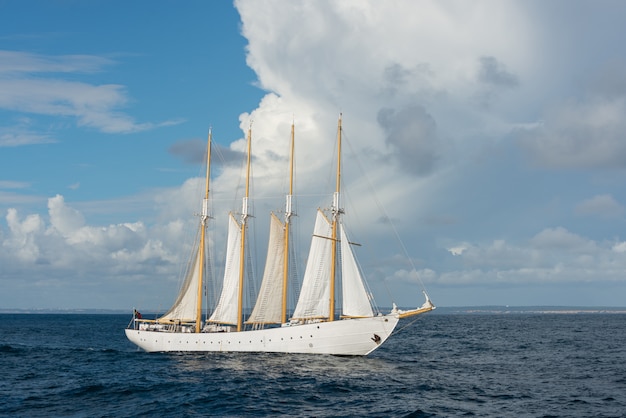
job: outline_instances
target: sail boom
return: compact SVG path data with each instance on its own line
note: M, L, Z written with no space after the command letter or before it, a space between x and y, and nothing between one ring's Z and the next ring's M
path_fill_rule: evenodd
M316 316L298 317L295 316L290 319L293 321L307 321L316 320L325 321L329 319L329 317L327 316Z

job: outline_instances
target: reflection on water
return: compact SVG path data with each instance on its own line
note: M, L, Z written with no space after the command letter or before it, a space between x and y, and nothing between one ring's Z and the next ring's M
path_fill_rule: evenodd
M170 361L180 371L194 373L213 373L220 370L235 372L247 372L255 374L263 374L269 378L279 378L286 374L292 377L307 377L344 376L348 378L355 378L370 377L372 373L387 372L395 368L396 364L386 359L377 357L317 355L274 353L215 353L181 353L159 354Z

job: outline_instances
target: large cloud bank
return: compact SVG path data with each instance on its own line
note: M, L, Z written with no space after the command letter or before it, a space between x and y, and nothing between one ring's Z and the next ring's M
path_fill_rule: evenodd
M358 208L363 221L355 234L377 238L364 263L377 297L388 287L417 283L418 277L448 305L495 303L601 304L621 303L609 291L593 293L596 283L623 288L626 253L624 230L624 198L619 183L625 163L626 108L625 47L618 41L626 6L618 2L605 7L591 3L487 1L315 1L287 2L238 0L235 4L241 15L243 35L248 39L247 60L267 94L255 109L240 116L242 134L252 125L257 219L265 219L265 210L277 206L275 198L284 190L290 123L296 121L297 192L317 198L328 191L338 114L342 113L346 143L345 179L349 214ZM114 288L146 289L145 302L153 307L163 296L151 285L162 283L176 270L178 251L171 244L182 240L182 210L174 205L191 195L191 181L179 189L155 194L159 222L149 226L139 221L97 227L87 225L83 215L57 196L48 200L48 217L7 212L8 230L2 232L3 261L9 274L30 263L41 281L47 273L63 284L66 277L81 277L84 285L105 280ZM226 163L215 180L215 193L221 198L218 213L224 213L228 194L239 182L240 168ZM381 236L392 219L416 268L399 260L403 249L390 246ZM116 86L101 86L96 90L110 95L112 108L123 97ZM88 108L77 116L83 123L104 127ZM118 118L117 130L141 129L133 122ZM230 145L232 156L245 149L242 138ZM406 292L397 302L411 305L419 298ZM378 190L378 201L365 199L368 187ZM309 225L307 209L299 213L304 231ZM76 57L87 68L100 63ZM44 97L37 110L44 113L48 105ZM122 302L137 300L125 295ZM590 30L579 30L583 22ZM535 296L546 290L544 299Z

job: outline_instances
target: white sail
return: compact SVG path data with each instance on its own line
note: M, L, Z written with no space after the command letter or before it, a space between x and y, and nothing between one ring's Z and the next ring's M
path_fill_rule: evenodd
M200 269L204 267L201 259L200 261L199 248L195 248L192 258L190 260L190 264L187 269L187 273L175 302L168 312L159 318L159 322L171 322L180 321L184 322L195 321L198 301L198 282L200 278Z
M285 255L284 248L285 244L284 231L284 226L274 213L271 213L270 235L264 273L261 285L255 306L247 322L248 323L280 323L282 310L282 293L284 273L284 263Z
M330 285L330 276L332 244L332 225L323 213L318 209L312 241L300 295L293 316L294 320L295 319L329 318Z
M238 317L238 300L239 278L240 255L241 237L241 228L234 216L230 214L229 228L228 233L226 261L224 276L223 286L219 300L214 312L209 319L210 322L229 324L236 324Z
M370 317L374 315L369 298L349 241L346 234L343 224L340 224L341 238L340 236L341 248L342 282L342 312L343 316L354 317Z

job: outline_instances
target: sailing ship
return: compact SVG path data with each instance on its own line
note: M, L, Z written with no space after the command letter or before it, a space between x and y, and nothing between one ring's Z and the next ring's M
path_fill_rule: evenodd
M391 335L401 319L425 313L435 308L424 290L425 302L418 309L400 310L395 304L388 314L382 314L373 308L371 296L367 290L343 222L344 211L340 204L342 119L338 120L336 186L330 208L326 210L318 209L306 266L297 302L292 313L288 315L287 299L291 218L294 214L292 207L293 180L294 128L292 123L290 149L289 186L283 220L272 213L270 219L270 235L265 268L256 303L245 321L243 305L246 235L249 212L248 202L250 185L251 129L247 132L247 151L246 180L241 214L229 213L227 249L221 293L210 316L203 320L203 283L205 279L205 245L207 224L211 218L209 214L209 192L211 153L211 130L208 137L206 178L198 238L187 273L173 306L163 315L155 319L145 319L135 310L131 322L125 331L127 338L143 350L151 352L262 352L349 355L367 355L382 345ZM341 314L336 313L335 302L338 285L341 285Z

